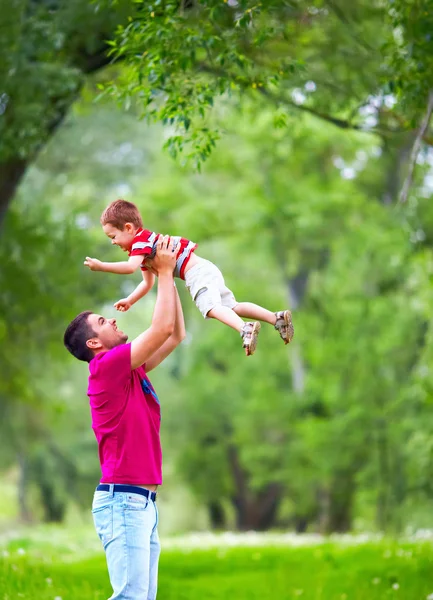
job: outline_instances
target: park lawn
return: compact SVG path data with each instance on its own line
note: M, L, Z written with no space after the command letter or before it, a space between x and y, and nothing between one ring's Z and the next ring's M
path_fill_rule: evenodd
M428 542L402 542L383 541L358 544L325 543L305 547L273 546L225 548L201 550L164 550L161 557L158 600L262 600L287 599L310 600L381 600L389 598L405 600L426 600L433 592L433 545ZM30 599L35 600L106 600L111 593L103 554L98 552L77 560L59 550L54 553L32 546L26 550L24 541L19 548L16 543L9 546L9 553L0 560L0 600Z

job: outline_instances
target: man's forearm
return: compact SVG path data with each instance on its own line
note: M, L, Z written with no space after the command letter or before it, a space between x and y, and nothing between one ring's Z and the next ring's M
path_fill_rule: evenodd
M173 336L181 341L185 339L186 333L184 318L183 311L181 303L177 289L175 287L175 296L176 312Z
M176 314L176 300L173 273L160 273L158 281L158 285L157 298L152 319L152 327L166 327L173 332Z

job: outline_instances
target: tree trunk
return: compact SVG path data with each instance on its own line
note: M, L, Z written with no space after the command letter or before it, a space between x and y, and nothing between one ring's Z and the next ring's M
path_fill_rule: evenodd
M329 494L329 515L327 527L327 532L331 533L335 532L342 533L352 530L353 506L356 488L355 475L358 470L354 468L349 471L346 470L335 473L333 478L332 485Z
M263 531L267 530L275 524L275 519L279 505L283 496L283 489L281 484L273 482L268 484L258 492L253 492L248 485L248 476L244 469L240 465L237 449L232 445L228 449L229 463L231 467L235 490L232 500L236 513L236 526L238 530L243 531L254 530L259 531Z
M326 534L329 530L331 500L331 496L329 488L325 485L319 485L316 492L317 498L318 513L317 520L318 531L322 534Z
M17 158L0 165L0 228L3 221L11 201L15 194L18 186L27 168L28 164L27 160Z
M292 385L295 392L300 395L304 392L305 386L305 368L300 346L295 337L290 346L291 351L290 356L290 360L292 375ZM291 279L286 278L285 283L287 291L288 303L291 310L297 311L305 295L309 273L305 271L301 271L297 276ZM294 316L294 325L296 333L296 311Z
M221 502L215 500L208 502L207 507L212 530L224 530L226 527L226 517L224 509Z
M66 510L66 503L62 500L60 500L54 486L47 480L43 481L39 481L38 484L41 494L42 501L44 509L44 520L49 523L52 522L58 523L63 521Z
M378 466L379 478L377 499L376 516L377 526L382 531L386 530L389 522L390 506L390 495L392 483L391 478L389 454L388 435L387 426L384 418L382 417L377 420L377 439L378 461Z
M28 504L27 500L28 474L28 465L27 460L24 454L20 453L18 456L19 476L18 485L18 494L19 514L19 518L21 522L27 523L31 523L31 515Z
M0 163L0 233L9 206L17 191L19 185L28 168L34 161L42 149L55 132L66 116L71 106L75 101L80 93L81 87L80 83L76 89L70 91L68 97L54 98L51 99L53 106L56 106L56 117L50 124L43 138L40 142L36 150L24 159L17 157L12 157L4 163ZM106 54L108 47L104 44L91 55L84 52L74 57L73 63L82 71L83 75L91 74L99 70L111 61Z

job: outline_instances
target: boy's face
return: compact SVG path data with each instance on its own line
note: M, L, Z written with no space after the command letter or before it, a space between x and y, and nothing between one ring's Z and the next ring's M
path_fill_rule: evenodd
M127 252L129 251L132 245L132 242L136 232L136 228L130 223L126 223L122 231L112 225L108 223L103 226L103 230L106 235L112 240L112 244L119 246L123 250Z

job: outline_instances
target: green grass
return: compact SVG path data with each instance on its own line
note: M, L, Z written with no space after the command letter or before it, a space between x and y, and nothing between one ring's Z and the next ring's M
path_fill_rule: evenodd
M244 547L201 550L164 550L161 557L158 600L280 600L380 600L391 598L406 600L425 600L433 591L433 546L425 541L417 543L382 541L352 545L331 542L305 547ZM0 559L0 600L30 599L47 600L106 600L111 594L103 552L88 548L78 550L76 546L62 543L22 538L8 544L8 555ZM77 554L82 557L74 561Z

